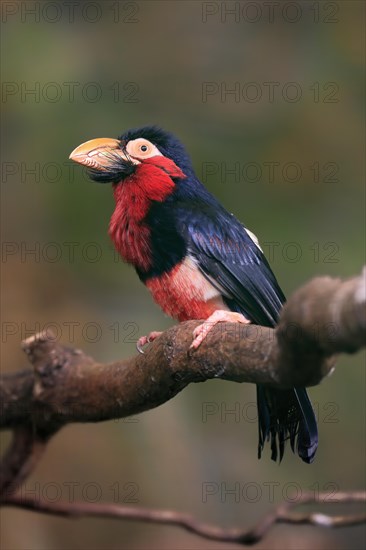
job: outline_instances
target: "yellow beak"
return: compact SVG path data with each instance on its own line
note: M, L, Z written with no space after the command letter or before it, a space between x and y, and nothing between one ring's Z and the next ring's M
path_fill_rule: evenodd
M119 140L108 138L96 138L88 141L80 145L73 150L69 157L73 161L94 170L103 171L108 169L115 161L116 155L127 161L128 160L121 148L121 144Z

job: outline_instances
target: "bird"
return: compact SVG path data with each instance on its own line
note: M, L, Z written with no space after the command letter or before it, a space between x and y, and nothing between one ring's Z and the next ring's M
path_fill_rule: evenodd
M204 322L193 330L192 351L199 347L213 326L223 321L275 327L286 299L255 235L219 202L196 176L191 159L182 143L171 133L158 126L152 125L128 130L117 138L98 138L89 140L74 149L68 158L87 168L90 178L96 182L112 184L115 202L115 207L109 223L109 234L117 250L124 260L135 268L137 275L150 291L154 300L167 315L180 322L196 319ZM266 442L270 441L271 459L282 461L286 444L289 439L292 450L306 463L313 462L318 444L318 431L314 411L305 388L282 390L263 385L256 385L259 432L258 457L260 459ZM138 339L138 349L151 342L161 334L156 331Z

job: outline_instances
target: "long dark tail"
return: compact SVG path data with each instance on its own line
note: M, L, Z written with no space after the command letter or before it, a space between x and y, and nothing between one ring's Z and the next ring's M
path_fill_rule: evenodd
M290 440L292 451L297 453L305 463L311 463L314 459L318 444L318 433L315 415L305 388L297 388L289 390L277 390L263 386L257 386L257 404L258 410L259 432L258 459L260 457L266 440L270 440L271 448L271 459L275 461L279 458L280 462L283 457L286 440Z

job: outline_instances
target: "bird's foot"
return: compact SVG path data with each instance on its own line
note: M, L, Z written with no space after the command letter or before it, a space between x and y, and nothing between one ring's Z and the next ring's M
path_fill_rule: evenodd
M211 316L207 318L205 322L198 326L194 329L193 334L194 339L189 349L197 349L202 342L207 336L207 335L217 323L222 322L232 322L246 324L250 324L250 321L243 316L242 314L235 312L223 310L216 310Z
M139 353L143 354L145 353L143 349L144 346L152 342L162 334L162 332L152 331L154 332L150 332L148 336L143 336L139 338L136 344L136 347L139 352Z

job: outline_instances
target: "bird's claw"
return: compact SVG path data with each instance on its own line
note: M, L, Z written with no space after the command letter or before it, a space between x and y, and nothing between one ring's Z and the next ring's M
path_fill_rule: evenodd
M195 328L193 332L193 341L190 347L190 350L194 350L198 348L203 341L204 341L208 334L213 328L217 324L221 322L232 322L246 324L250 324L250 321L241 314L240 313L223 310L216 310L205 322Z
M145 354L144 347L152 342L159 336L163 333L161 332L152 331L148 336L143 336L139 338L136 344L136 348L139 353L141 354Z
M137 341L136 346L137 351L141 354L145 354L145 350L144 352L143 347L149 342L145 341L144 343L141 343L141 340L146 338L147 337L142 337Z

